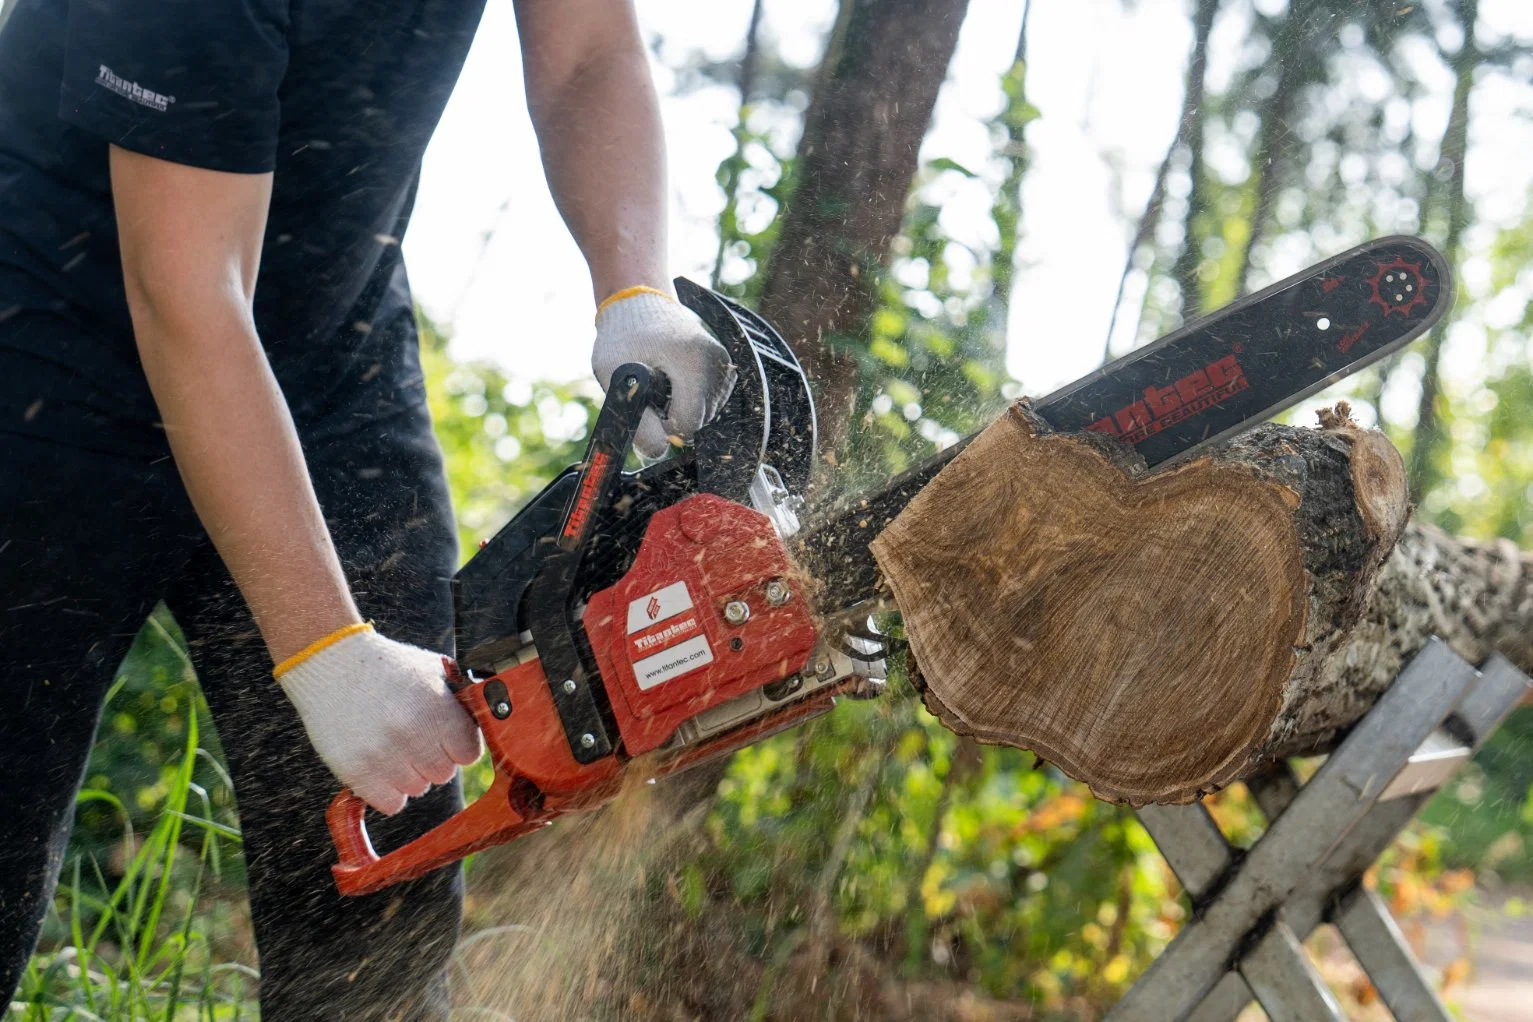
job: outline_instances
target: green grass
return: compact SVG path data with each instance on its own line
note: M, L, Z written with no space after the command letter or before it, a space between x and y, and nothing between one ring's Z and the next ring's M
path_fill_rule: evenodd
M6 1015L7 1022L57 1022L100 1019L109 1022L257 1019L253 994L257 973L245 964L214 962L208 916L198 911L204 878L219 871L220 842L239 840L223 824L184 812L188 796L202 793L189 783L172 791L171 804L132 856L122 878L110 886L96 863L74 858L57 902L65 906L68 941L34 956ZM180 840L185 823L203 828L197 856L189 861ZM178 912L167 912L173 893L185 907ZM103 794L82 791L82 797Z
M184 739L175 756L155 823L139 841L128 804L104 787L87 786L76 798L80 807L105 805L122 820L122 862L109 882L98 855L76 851L67 860L47 930L54 937L33 957L5 1014L5 1022L64 1022L68 1020L115 1022L258 1019L254 1004L255 970L243 964L216 961L213 908L203 896L206 882L219 880L241 839L238 830L215 819L213 799L195 777L199 762L231 790L233 786L218 759L201 746L199 720L205 713L179 638L153 619L140 641L178 655L173 686L183 687ZM106 696L109 707L130 678L124 672ZM163 682L168 670L153 672Z

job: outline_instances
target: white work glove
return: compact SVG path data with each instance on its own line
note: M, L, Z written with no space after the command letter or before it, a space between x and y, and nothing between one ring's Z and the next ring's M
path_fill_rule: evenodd
M725 348L710 334L696 315L669 295L651 288L635 287L618 292L601 303L596 320L597 334L592 356L593 373L605 391L617 366L634 361L664 372L671 383L667 418L662 422L653 410L645 413L633 445L644 458L659 458L672 442L685 443L718 412L730 394L735 381L735 369Z
M481 754L480 734L472 719L446 687L442 655L385 638L366 625L354 625L331 634L278 666L274 673L303 722L313 747L338 779L372 807L390 816L403 808L408 797L421 796L432 785L450 782L458 764L473 764Z

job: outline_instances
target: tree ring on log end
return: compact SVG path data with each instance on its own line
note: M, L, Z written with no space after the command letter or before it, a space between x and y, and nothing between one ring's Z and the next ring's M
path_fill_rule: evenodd
M1400 537L1411 512L1404 463L1394 445L1381 432L1350 427L1338 431L1347 438L1351 449L1350 458L1353 486L1358 509L1367 535L1386 553Z
M1293 490L1241 464L1205 458L1156 475L1131 480L1090 444L1070 435L1037 433L1015 408L982 433L920 493L871 545L898 605L928 690L928 706L955 730L985 741L1030 749L1088 784L1100 798L1137 803L1187 800L1235 780L1269 732L1294 662L1306 614L1306 576L1293 517L1299 498Z

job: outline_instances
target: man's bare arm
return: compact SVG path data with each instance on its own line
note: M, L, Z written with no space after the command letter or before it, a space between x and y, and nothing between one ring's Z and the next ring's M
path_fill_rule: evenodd
M251 307L273 177L233 174L182 166L112 147L110 166L128 301L140 356L183 481L202 522L253 613L274 660L280 662L318 638L360 620L313 492L294 425L258 338Z
M480 755L479 731L445 686L440 655L387 639L361 623L309 479L295 427L257 335L251 308L272 184L271 175L235 175L171 164L113 147L110 162L128 302L141 359L183 481L204 526L250 608L276 666L276 674L318 753L339 779L376 808L390 814Z
M546 175L559 210L589 264L596 300L636 285L670 291L666 273L666 163L659 107L631 0L517 0L516 10L523 57L528 106L539 140Z
M664 372L671 381L670 401L664 420L653 411L646 412L634 442L635 448L648 458L662 455L672 443L685 441L716 414L733 386L735 371L726 352L692 313L675 302L666 271L666 171L663 134L657 101L631 0L517 0L516 9L524 63L528 106L539 140L546 175L558 208L587 261L598 306L597 335L592 355L593 373L605 389L618 365L637 361Z

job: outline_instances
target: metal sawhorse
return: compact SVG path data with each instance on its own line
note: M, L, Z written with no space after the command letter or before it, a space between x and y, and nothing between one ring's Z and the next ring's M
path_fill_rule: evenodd
M1202 804L1142 807L1137 813L1186 889L1194 907L1192 919L1107 1016L1108 1022L1230 1022L1255 998L1273 1022L1321 1022L1345 1016L1306 956L1301 942L1322 922L1333 922L1398 1022L1448 1022L1451 1018L1413 956L1385 905L1360 883L1362 875L1452 773L1474 753L1528 690L1530 680L1497 654L1478 671L1435 638L1409 664L1305 785L1286 766L1246 782L1270 824L1257 843L1244 854L1231 848Z

